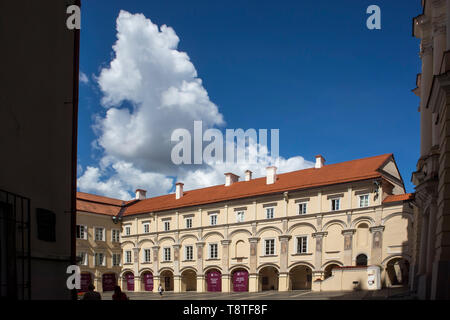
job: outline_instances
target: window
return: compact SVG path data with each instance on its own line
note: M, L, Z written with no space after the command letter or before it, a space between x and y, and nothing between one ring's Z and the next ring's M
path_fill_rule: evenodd
M129 226L125 226L125 233L127 236L131 234L131 227Z
M217 259L218 257L218 245L216 244L209 244L209 258L212 259Z
M356 266L367 266L368 262L368 258L367 255L363 254L359 254L356 258Z
M306 214L307 212L307 203L305 202L303 203L299 203L298 206L298 212L301 216L301 214Z
M149 249L144 249L144 262L150 262L151 256L151 250Z
M105 266L105 257L103 253L95 253L95 265L98 266Z
M164 221L164 231L169 231L170 229L170 221Z
M163 261L171 261L171 248L164 248L163 253Z
M297 254L300 254L307 253L308 248L307 243L307 236L299 236L301 237L297 237Z
M368 207L369 205L369 195L367 194L363 195L360 195L359 198L359 206L362 207Z
M112 242L119 242L120 240L120 230L116 229L113 229L112 232Z
M120 266L120 262L121 256L119 253L115 253L112 255L113 265L114 266Z
M275 239L266 239L264 242L264 251L265 255L275 255Z
M144 233L149 233L150 231L150 223L146 222L148 223L144 223L143 225Z
M78 264L80 265L87 266L88 264L87 253L85 252L80 252L77 254L78 258Z
M132 263L132 252L130 251L126 251L125 254L125 263Z
M334 198L336 199L331 199L331 209L332 211L336 211L340 210L340 198Z
M237 222L244 222L244 211L238 211L237 214Z
M105 241L105 236L104 238L105 234L104 229L105 228L97 227L95 229L95 240L98 241Z
M217 214L211 214L210 217L210 225L212 226L217 225Z
M77 225L76 234L76 238L78 239L82 239L86 240L87 238L87 227L82 225Z
M190 218L186 218L185 220L186 226L186 228L190 229L188 228L192 228L192 218L188 217Z
M193 246L186 246L185 249L185 260L187 260L192 261L193 259Z
M270 208L266 208L266 218L269 219L273 219L274 217L274 208L272 207Z

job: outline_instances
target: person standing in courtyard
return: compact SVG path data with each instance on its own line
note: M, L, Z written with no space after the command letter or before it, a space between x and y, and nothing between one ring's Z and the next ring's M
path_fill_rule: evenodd
M125 293L121 291L121 290L120 286L115 286L114 289L114 293L112 297L113 300L116 301L124 301L129 300L129 299Z
M158 288L158 291L161 297L163 296L164 289L163 288L161 284L160 284Z
M101 296L99 292L94 291L95 287L92 283L88 285L88 290L83 296L83 300L101 300Z

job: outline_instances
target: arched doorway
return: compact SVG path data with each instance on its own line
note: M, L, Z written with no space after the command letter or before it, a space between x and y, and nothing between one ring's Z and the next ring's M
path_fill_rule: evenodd
M326 279L332 276L332 271L334 268L341 267L337 264L334 263L327 265L324 270L324 279Z
M160 276L161 284L163 287L165 291L173 291L174 289L174 280L172 271L168 270L164 270L166 271L161 272Z
M312 285L312 271L310 267L303 265L293 267L289 273L290 285L291 290L310 290Z
M259 272L259 287L260 291L274 290L278 290L278 271L275 267L269 266L262 268Z
M153 291L153 283L154 285L153 279L153 275L151 272L147 271L141 274L142 288L144 288L144 291Z
M206 290L209 292L221 292L221 273L219 270L215 269L211 269L206 272L205 276L206 284Z
M134 274L131 272L126 272L123 276L123 283L122 288L126 288L127 291L134 291Z
M244 292L248 291L248 287L249 277L248 271L244 269L234 269L232 273L232 288L234 292Z
M188 269L188 270L183 271L181 275L181 291L197 291L197 279L196 272L192 270Z
M409 277L409 263L406 259L400 258L395 258L390 260L386 265L386 285L389 286L400 285L404 285L402 286L408 285Z
M110 291L114 291L114 288L117 284L116 274L112 273L106 273L102 275L102 288L103 292Z
M367 255L363 254L359 254L356 258L356 266L367 266L368 262L368 260Z
M83 272L80 276L80 292L87 292L88 290L88 286L91 284L93 284L93 277L91 273L87 272Z

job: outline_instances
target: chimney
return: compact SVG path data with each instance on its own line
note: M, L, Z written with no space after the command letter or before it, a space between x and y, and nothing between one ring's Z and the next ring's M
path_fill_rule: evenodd
M226 173L224 174L226 177L225 186L229 186L233 184L234 182L238 182L240 177L232 173Z
M246 170L245 173L245 181L250 181L252 178L252 171L248 170Z
M183 195L183 188L184 184L180 182L176 183L176 199L180 199Z
M325 164L325 160L322 155L317 155L316 158L315 168L319 168L318 169L322 168Z
M277 167L273 166L271 166L266 168L266 182L267 184L271 184L275 183L276 179L276 173Z
M146 193L147 191L142 189L138 189L134 192L136 192L136 200L142 200L146 199Z

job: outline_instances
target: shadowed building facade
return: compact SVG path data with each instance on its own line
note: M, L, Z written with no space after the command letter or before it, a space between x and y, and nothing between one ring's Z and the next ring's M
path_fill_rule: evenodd
M247 171L243 182L233 173L225 173L225 184L201 189L183 191L183 183L177 183L175 194L147 198L144 190L136 190L136 199L128 202L79 193L79 198L95 197L103 211L109 210L109 215L103 215L108 240L108 229L120 228L121 265L120 271L116 271L117 281L127 291L155 291L160 283L168 291L218 291L222 292L276 290L282 291L306 289L319 290L340 290L348 287L336 287L335 280L345 274L352 286L355 279L361 282L361 287L366 288L366 279L358 276L367 272L367 266L380 266L383 285L409 284L409 269L413 262L414 242L412 238L415 217L412 194L405 194L403 182L391 153L374 157L327 165L323 157L317 155L315 168L277 174L275 167L268 167L266 177L252 179L251 172ZM86 226L89 232L101 223L90 220L98 209L79 206L78 223ZM102 274L111 270L95 267L91 271L97 284L102 281ZM105 240L91 242L80 240L93 255L98 249L93 248Z

